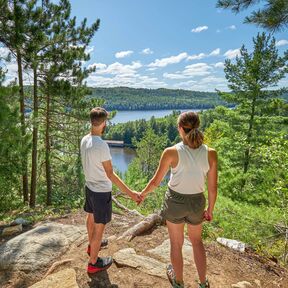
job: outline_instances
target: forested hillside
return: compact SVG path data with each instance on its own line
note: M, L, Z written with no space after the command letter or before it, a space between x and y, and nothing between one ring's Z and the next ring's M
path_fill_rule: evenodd
M164 89L165 88L157 89L137 89L125 87L116 87L114 88L91 88L92 93L91 97L105 99L105 103L104 107L110 110L147 110L170 109L203 109L212 108L218 105L227 105L227 103L219 97L217 93L182 90ZM233 107L233 104L229 105Z

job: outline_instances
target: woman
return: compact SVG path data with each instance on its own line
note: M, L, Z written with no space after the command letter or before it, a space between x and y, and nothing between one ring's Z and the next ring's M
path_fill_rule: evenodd
M212 221L213 215L213 211L217 195L217 156L216 151L203 144L203 135L199 130L200 121L197 113L193 112L185 112L180 115L178 119L178 131L183 141L172 147L165 149L161 157L158 168L155 174L141 194L143 199L159 185L171 166L171 175L162 210L162 215L166 221L170 238L171 250L170 249L171 264L167 266L167 275L173 287L184 287L183 278L183 265L182 248L184 240L184 226L187 222L188 235L193 247L194 259L199 277L199 288L210 287L206 275L206 255L202 240L202 220ZM204 194L206 177L208 181L208 208L204 212L205 206L205 198Z

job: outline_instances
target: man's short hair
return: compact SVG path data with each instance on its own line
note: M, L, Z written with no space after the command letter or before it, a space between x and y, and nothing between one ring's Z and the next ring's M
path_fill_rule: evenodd
M90 116L91 124L94 126L98 126L104 122L108 117L108 113L104 108L100 107L94 107L90 112Z

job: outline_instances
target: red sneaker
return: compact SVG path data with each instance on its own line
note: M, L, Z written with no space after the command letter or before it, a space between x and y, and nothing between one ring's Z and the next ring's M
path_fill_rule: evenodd
M88 263L87 272L90 273L96 273L107 269L112 265L113 261L112 257L111 256L107 257L98 257L96 264Z
M103 239L101 242L100 248L102 248L108 246L108 239ZM91 248L89 244L86 251L89 256L90 256Z

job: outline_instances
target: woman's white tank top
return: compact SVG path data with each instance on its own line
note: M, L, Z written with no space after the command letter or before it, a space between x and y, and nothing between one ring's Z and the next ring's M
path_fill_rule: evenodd
M208 153L208 149L207 145L202 144L199 148L195 149L190 148L188 145L185 145L181 142L175 145L178 153L178 163L176 167L171 169L170 182L169 180L168 187L176 192L184 194L195 194L204 192L205 188L205 182L207 173L209 170Z

